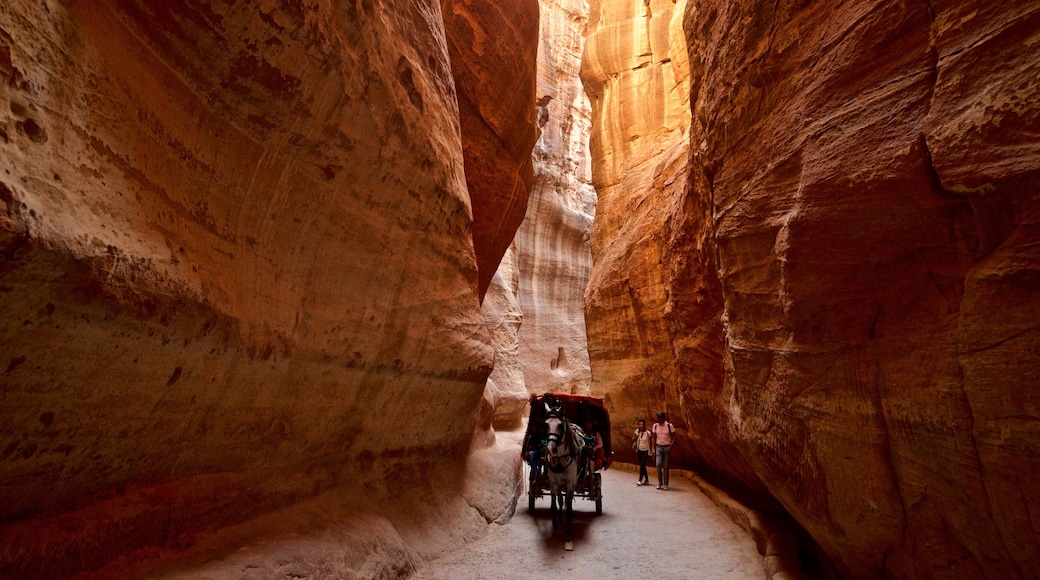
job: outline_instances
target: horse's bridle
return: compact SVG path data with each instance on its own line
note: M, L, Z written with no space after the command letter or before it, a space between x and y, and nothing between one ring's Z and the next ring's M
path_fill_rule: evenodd
M574 462L577 451L572 444L570 453L559 455L551 454L549 443L555 442L558 445L562 443L561 438L566 438L569 423L564 416L553 413L546 417L546 420L553 417L560 419L563 430L562 434L555 432L548 433L546 437L546 454L547 466L549 470L555 473L559 473L564 471Z

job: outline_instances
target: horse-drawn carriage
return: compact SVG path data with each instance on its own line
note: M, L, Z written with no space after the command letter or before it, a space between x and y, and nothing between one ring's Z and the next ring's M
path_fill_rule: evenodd
M570 520L571 500L575 496L594 501L597 515L602 515L602 490L600 469L608 466L612 456L609 413L600 398L557 393L532 395L530 399L530 416L522 450L525 461L531 466L528 495L528 510L533 512L536 499L550 494L555 523L556 501L558 495L561 509L565 507Z

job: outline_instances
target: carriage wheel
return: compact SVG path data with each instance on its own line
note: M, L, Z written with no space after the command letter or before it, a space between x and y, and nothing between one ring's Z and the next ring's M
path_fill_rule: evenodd
M529 489L528 496L528 512L533 513L535 506L535 499L534 488L533 486Z
M593 481L593 492L595 495L596 515L602 515L602 493L601 474L599 473L595 473Z

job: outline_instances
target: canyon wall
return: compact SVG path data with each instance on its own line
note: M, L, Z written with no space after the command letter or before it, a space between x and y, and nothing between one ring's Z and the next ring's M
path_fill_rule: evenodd
M539 10L535 0L514 0L503 2L483 0L441 0L451 67L456 82L461 129L465 141L463 151L466 179L472 200L474 247L477 259L480 297L484 295L525 214L533 180L532 146L538 137L533 100L535 86L539 32Z
M670 412L682 435L674 458L767 505L775 500L810 534L838 574L859 578L1033 577L1040 574L1040 546L1033 519L1040 496L1031 482L1040 448L1035 382L1040 374L1040 230L1037 226L1040 177L1040 3L1026 2L1000 6L975 1L817 4L708 0L676 4L688 49L691 122L688 153L650 146L644 134L678 132L662 110L660 123L646 120L660 91L638 79L656 66L655 19L669 8L650 0L641 15L625 2L595 2L583 75L593 103L593 176L599 193L587 311L594 389L631 416L655 410L638 404L648 394Z
M478 534L483 519L457 493L494 353L478 302L524 211L532 147L537 5L534 1L467 3L435 1L263 3L245 8L218 2L71 1L7 2L0 9L0 327L4 357L0 379L0 568L5 576L50 577L95 569L131 552L191 547L199 536L338 489L351 489L364 525L386 549L381 563L365 534L349 533L336 549L358 554L331 556L342 565L401 574L417 560ZM417 550L408 546L416 533L393 529L401 517L422 529L442 529L444 539ZM393 496L393 510L378 501Z
M588 7L586 0L541 0L541 29L538 49L537 94L540 134L534 149L534 181L526 217L517 233L516 240L519 282L517 299L524 316L519 333L520 360L528 392L535 395L547 392L589 393L591 381L584 315L582 304L591 266L589 239L596 200L591 181L588 148L590 109L579 78Z
M519 277L515 263L516 250L514 244L507 251L491 282L481 307L495 347L494 368L488 378L485 389L485 406L491 415L487 421L497 429L517 429L528 408L528 396L520 354L519 332L524 320L524 314L517 300Z
M593 130L591 136L594 181L598 200L592 243L594 263L585 301L594 393L608 400L616 441L629 441L638 418L653 423L656 411L666 410L679 430L706 439L699 452L723 460L730 449L724 443L725 411L716 404L722 382L721 294L712 252L703 251L707 226L707 203L691 194L689 163L689 72L682 23L684 3L666 0L645 3L601 1L591 3L589 32L581 75L593 107ZM682 438L675 452L676 458L691 458L691 438ZM635 459L626 446L618 446L622 458ZM698 426L695 432L687 428L691 420Z

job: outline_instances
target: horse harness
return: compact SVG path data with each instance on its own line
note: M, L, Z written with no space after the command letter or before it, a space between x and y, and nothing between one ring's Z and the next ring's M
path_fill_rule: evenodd
M581 449L578 440L578 436L573 436L574 445L569 446L572 452L560 455L552 454L548 456L556 460L556 465L554 466L552 461L547 461L546 467L553 473L562 473L574 462ZM548 433L546 439L547 444L554 441L558 444L562 443L561 438L566 438L568 430L572 429L570 422L561 416L564 434L554 432Z

